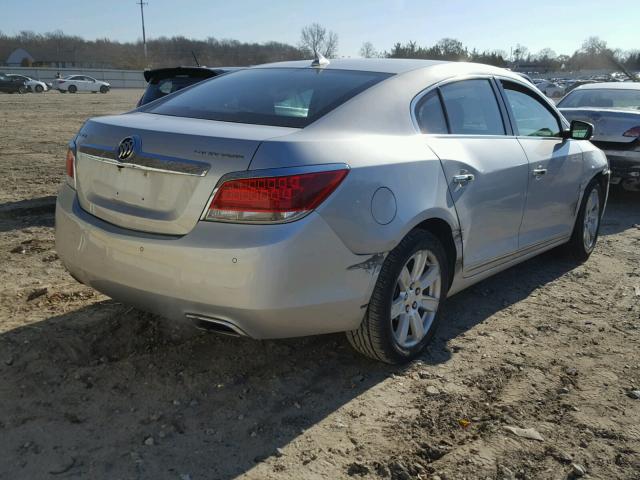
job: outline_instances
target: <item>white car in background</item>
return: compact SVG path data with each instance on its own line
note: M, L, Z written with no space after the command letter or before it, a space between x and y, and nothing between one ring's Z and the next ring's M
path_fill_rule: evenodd
M52 83L52 89L58 90L62 93L93 92L107 93L110 89L110 84L85 75L72 75L59 79L55 79Z
M46 91L49 89L46 83L23 75L17 74L7 74L8 77L21 80L24 80L26 87L32 92L41 93Z

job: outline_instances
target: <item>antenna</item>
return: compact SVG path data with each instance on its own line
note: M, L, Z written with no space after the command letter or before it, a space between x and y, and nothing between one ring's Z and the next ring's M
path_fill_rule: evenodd
M136 4L140 5L141 15L142 25L143 43L145 62L147 61L147 54L146 35L145 31L144 12L144 5L148 5L148 2L144 2L140 0Z
M201 66L193 50L191 52L195 62L198 67L200 67Z
M316 67L321 68L325 67L330 64L330 61L326 58L320 53L316 51L315 53L315 57L311 64L312 67Z

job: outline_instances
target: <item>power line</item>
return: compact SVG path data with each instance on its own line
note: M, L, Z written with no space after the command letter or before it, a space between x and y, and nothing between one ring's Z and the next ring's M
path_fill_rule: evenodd
M147 58L147 54L146 35L145 31L144 12L144 5L148 5L148 2L144 2L141 0L139 0L138 5L140 5L141 15L142 27L143 43L145 62L146 62Z

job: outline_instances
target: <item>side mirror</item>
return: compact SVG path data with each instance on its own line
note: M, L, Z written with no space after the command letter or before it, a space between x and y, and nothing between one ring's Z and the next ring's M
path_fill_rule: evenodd
M570 129L562 132L563 138L567 139L569 138L577 140L590 140L593 135L593 125L587 122L582 121L578 120L573 120L570 124Z

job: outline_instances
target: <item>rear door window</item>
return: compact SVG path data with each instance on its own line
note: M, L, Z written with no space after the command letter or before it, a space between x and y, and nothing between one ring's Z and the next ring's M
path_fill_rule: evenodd
M448 133L448 129L446 120L438 92L434 90L424 96L417 105L415 113L417 122L421 132L427 134L444 134Z
M146 111L150 113L233 122L303 128L359 93L392 75L387 73L330 69L302 68L254 68L235 72L231 75L223 75L213 81L204 82L150 105Z
M488 79L473 79L452 83L441 87L441 91L451 132L453 134L476 135L505 135L505 128L496 97L493 89Z
M536 94L526 87L507 81L501 81L502 85L505 91L507 103L510 108L515 122L518 135L522 136L545 137L558 137L560 134L560 123L558 119L544 103L538 98Z

